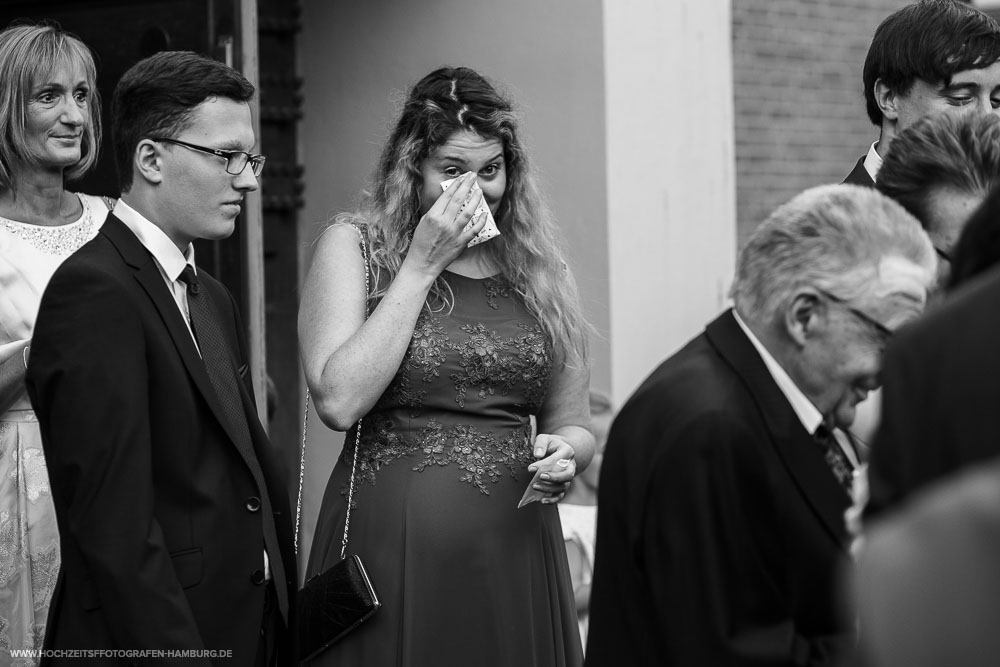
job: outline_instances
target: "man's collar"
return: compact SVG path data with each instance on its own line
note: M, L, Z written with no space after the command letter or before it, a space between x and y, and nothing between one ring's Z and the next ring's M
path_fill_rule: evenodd
M798 417L806 431L812 435L823 422L823 418L820 412L798 387L780 364L753 333L734 308L733 315L737 323L758 352L772 377Z
M873 142L864 160L863 166L871 178L873 182L877 182L877 175L881 168L883 163L883 159L877 151L878 141Z
M142 244L153 256L162 269L167 278L171 281L175 281L188 263L194 268L195 264L193 244L189 244L185 252L181 252L160 227L151 222L119 197L113 212L136 236Z

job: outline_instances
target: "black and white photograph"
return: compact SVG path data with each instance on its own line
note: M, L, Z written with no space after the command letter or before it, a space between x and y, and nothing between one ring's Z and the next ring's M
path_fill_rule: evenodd
M251 667L990 667L1000 664L1000 138L1000 0L0 0L0 667L185 665Z

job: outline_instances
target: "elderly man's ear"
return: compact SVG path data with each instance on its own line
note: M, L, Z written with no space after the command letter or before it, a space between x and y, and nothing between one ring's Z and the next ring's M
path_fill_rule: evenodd
M817 333L825 324L825 305L818 293L810 289L804 289L798 292L784 310L784 326L789 337L799 346L804 346L809 338L815 337Z

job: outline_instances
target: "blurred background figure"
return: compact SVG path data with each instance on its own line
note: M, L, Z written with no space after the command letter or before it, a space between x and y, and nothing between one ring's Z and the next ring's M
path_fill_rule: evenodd
M928 236L900 205L870 188L834 184L805 191L774 212L755 231L740 253L733 289L734 308L708 324L704 332L657 368L621 409L611 429L603 463L587 661L589 667L628 665L830 665L853 643L853 625L840 617L836 574L847 557L848 539L842 516L848 505L853 470L859 463L857 452L832 438L831 428L851 426L857 403L878 386L882 351L895 330L922 312L936 261Z
M927 232L938 255L938 276L936 294L947 283L956 243L968 219L991 191L1000 184L1000 117L992 114L938 114L918 119L893 139L893 147L881 167L877 188L897 201L918 220ZM866 445L872 441L880 419L880 392L875 391L858 407L858 417L851 432Z
M1000 394L1000 274L995 268L962 285L938 309L900 335L888 351L885 367L884 418L874 448L871 509L878 510L878 520L867 525L866 541L851 588L860 620L860 663L870 667L993 667L1000 656L1000 514ZM994 229L1000 213L994 193L987 202Z
M891 353L887 359L881 424L874 444L869 471L870 498L864 514L869 520L904 503L915 491L966 466L1000 455L1000 419L996 419L997 375L990 370L997 354L995 342L988 344L996 306L985 307L980 313L971 307L948 306L949 318L933 317L897 345L914 351ZM1000 258L1000 190L995 189L968 222L956 246L949 292L943 305L960 295L966 303L965 290L980 285ZM926 358L918 364L912 360L922 353ZM968 330L960 338L950 330ZM984 297L972 302L986 304ZM963 343L948 344L953 338Z
M893 151L895 138L905 129L922 118L936 114L961 115L969 113L1000 113L1000 101L997 96L1000 81L1000 27L994 19L969 4L956 0L921 0L897 11L885 19L876 30L863 68L863 86L868 117L880 131L879 138L858 162L844 183L872 186L881 178L882 161Z
M593 573L599 478L604 449L614 412L610 397L597 390L590 390L591 429L596 441L596 447L594 457L587 469L575 477L563 499L558 506L571 574L582 641L585 647L589 615L591 582Z
M995 187L980 207L968 221L954 249L951 265L951 274L947 285L948 291L953 291L970 280L995 266L1000 260L1000 187Z
M59 565L58 534L38 424L27 397L24 379L30 356L30 342L42 292L59 263L96 234L108 212L108 205L99 198L67 191L66 182L80 178L96 164L101 131L95 64L87 47L75 37L52 26L17 25L0 32L0 140L0 556L0 663L10 664L10 648L40 648Z
M521 138L512 105L476 70L442 67L414 84L384 147L370 188L357 211L339 216L319 240L302 297L299 326L304 372L321 419L334 430L350 430L324 496L308 564L307 578L340 561L349 487L355 488L350 519L349 550L364 557L383 606L377 614L315 660L320 665L373 664L445 664L578 666L583 658L570 575L556 505L573 476L586 468L594 454L594 437L589 433L587 324L582 315L573 276L562 256L559 227L544 205ZM472 245L489 216L495 218L499 236ZM518 506L527 489L541 500ZM538 433L532 441L531 417L536 415Z
M930 237L939 258L938 268L939 286L947 283L956 244L968 220L993 190L1000 185L1000 116L974 114L953 117L944 114L921 119L899 134L883 164L877 186L880 191L892 197L918 219ZM997 101L1000 106L1000 90Z

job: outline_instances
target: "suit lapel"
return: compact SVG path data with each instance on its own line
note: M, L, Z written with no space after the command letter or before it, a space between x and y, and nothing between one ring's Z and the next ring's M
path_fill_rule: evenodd
M227 430L247 464L256 475L263 472L264 459L259 451L262 443L267 443L267 437L260 426L254 400L239 375L235 360L233 360L233 370L237 392L239 392L244 415L250 436L250 442L244 444L231 430ZM202 276L202 288L205 296L210 299L217 315L223 317L223 306L226 296L221 287L210 283L210 278ZM221 422L226 426L229 421L225 416L221 405L217 400L213 409ZM206 385L212 396L216 395L199 356L198 362L204 376ZM231 349L236 346L236 342L230 341Z
M264 520L274 527L275 540L268 540L265 527L265 539L275 576L282 582L286 574L280 541L276 537L277 529L264 472L255 450L266 445L267 439L259 425L249 394L238 377L236 383L247 418L247 425L250 432L250 442L245 442L238 436L225 413L181 313L152 256L128 227L111 213L101 230L116 248L128 266L132 268L136 279L149 297L162 320L194 384L248 467L269 511ZM282 614L288 619L288 593L282 585L277 592ZM284 511L286 505L283 486L279 511ZM213 296L216 306L218 298Z
M196 387L208 404L212 412L231 440L237 444L237 439L212 386L203 362L198 352L186 323L152 256L128 227L110 213L101 230L118 250L124 260L134 271L134 276L147 294L161 317L184 365ZM256 462L246 461L253 468Z
M848 546L843 514L849 505L849 499L826 464L822 451L804 427L783 393L774 380L757 351L737 323L730 310L711 323L705 330L709 340L745 383L770 433L772 444L800 492L831 535L844 549Z
M862 156L857 163L855 167L843 182L845 184L849 184L874 188L875 183L866 169L864 163L867 156Z

